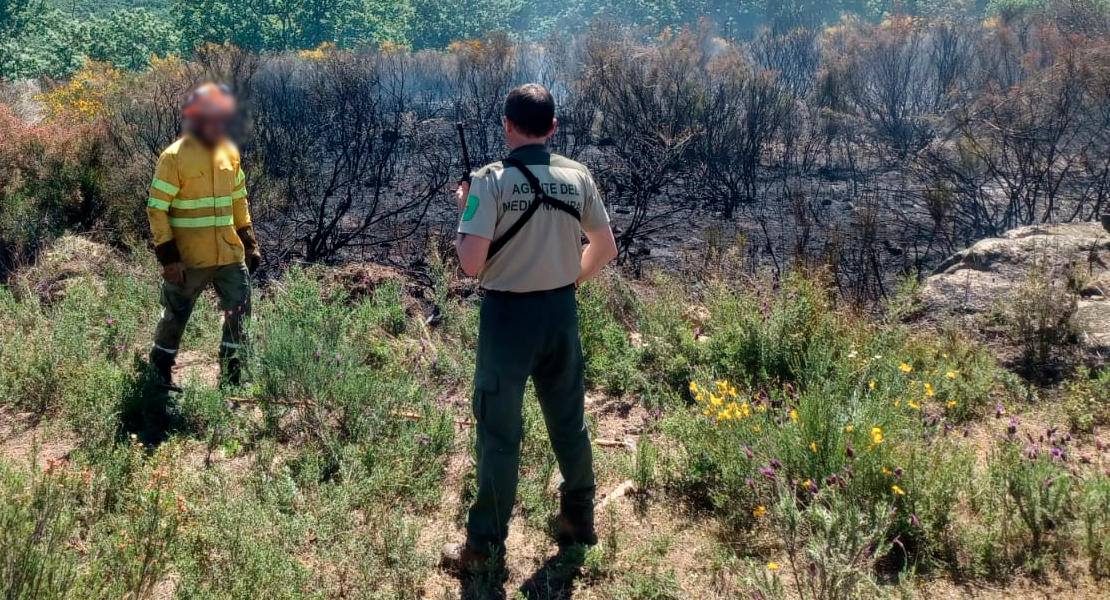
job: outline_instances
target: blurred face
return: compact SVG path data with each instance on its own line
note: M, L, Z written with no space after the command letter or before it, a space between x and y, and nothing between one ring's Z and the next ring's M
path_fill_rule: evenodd
M189 119L190 128L193 134L203 142L210 146L218 144L227 138L229 128L232 118L231 114L218 114L214 115L198 115Z
M227 138L229 126L236 112L236 101L226 86L207 82L195 90L187 101L183 111L190 132L204 143L212 147Z

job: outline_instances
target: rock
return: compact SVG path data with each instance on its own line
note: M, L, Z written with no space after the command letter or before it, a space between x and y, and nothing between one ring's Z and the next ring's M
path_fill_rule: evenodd
M944 261L925 282L921 293L922 307L919 317L935 321L957 318L974 328L980 328L984 317L998 310L1003 302L1025 283L1032 268L1039 263L1058 284L1073 289L1078 296L1075 320L1080 330L1079 342L1085 349L1104 355L1110 351L1110 280L1110 236L1098 222L1021 227L1007 232L1000 237L984 239Z

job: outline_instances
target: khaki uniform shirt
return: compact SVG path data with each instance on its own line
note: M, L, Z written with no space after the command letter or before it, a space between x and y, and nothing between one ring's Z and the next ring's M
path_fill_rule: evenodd
M583 220L579 223L568 212L542 205L524 226L485 266L478 276L481 286L485 289L520 293L556 289L575 283L581 273L582 231L596 231L608 225L609 218L589 170L579 163L546 151L542 145L520 147L509 155L529 167L549 195L578 209ZM535 196L521 170L497 162L486 166L473 174L467 203L458 228L459 233L497 240L524 214Z

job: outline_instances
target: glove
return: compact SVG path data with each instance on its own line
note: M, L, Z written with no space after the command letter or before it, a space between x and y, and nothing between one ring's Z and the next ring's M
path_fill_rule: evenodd
M182 262L182 260L177 246L175 240L171 239L165 243L155 246L154 251L160 264L164 266Z
M245 252L245 260L249 274L254 274L261 262L262 257L256 237L252 226L249 225L236 231L243 244Z
M154 249L156 257L163 268L162 276L165 281L170 284L179 286L185 284L185 266L182 261L175 241L172 239L155 247Z
M181 286L185 284L186 270L184 263L178 262L163 266L163 278L166 282L177 286Z

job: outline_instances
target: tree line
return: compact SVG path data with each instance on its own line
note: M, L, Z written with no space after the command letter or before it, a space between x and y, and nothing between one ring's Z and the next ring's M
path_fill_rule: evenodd
M325 44L348 50L387 43L416 50L444 48L453 41L478 38L492 31L502 31L519 41L538 42L553 36L577 35L597 20L610 20L652 32L705 19L714 23L715 34L730 40L744 39L765 25L781 31L800 26L819 29L846 14L877 22L894 14L980 18L987 13L1044 10L1041 0L791 0L770 2L765 0L576 0L554 3L529 0L475 0L464 6L445 0L147 0L0 0L0 78L40 77L67 78L89 57L125 69L144 69L151 54L191 57L196 49L208 43L229 44L257 52L280 52L313 49ZM1079 3L1098 0L1070 0Z

